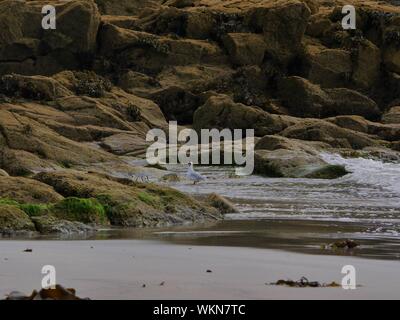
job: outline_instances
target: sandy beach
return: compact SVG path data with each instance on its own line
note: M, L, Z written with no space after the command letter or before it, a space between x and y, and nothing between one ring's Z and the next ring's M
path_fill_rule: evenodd
M383 261L346 257L309 255L263 249L174 245L155 241L128 240L102 241L6 241L0 241L0 297L14 290L26 292L40 288L42 276L41 271L43 265L55 265L57 273L57 282L65 286L76 288L79 296L95 299L395 299L399 297L400 277L399 263L394 261ZM340 283L342 278L341 270L344 265L355 265L357 272L357 284L362 286L355 290L347 291L339 288L304 289L280 287L265 285L280 279L289 279L297 280L304 276L313 281L328 282L335 281ZM33 249L31 253L23 252L26 248Z

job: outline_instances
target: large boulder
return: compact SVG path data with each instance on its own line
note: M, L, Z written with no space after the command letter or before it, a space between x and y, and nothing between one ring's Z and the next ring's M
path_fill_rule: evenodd
M312 12L305 3L295 0L289 0L287 1L269 2L253 5L253 8L249 9L245 16L245 22L252 26L255 30L263 32L264 37L267 48L267 52L278 60L284 62L288 62L297 54L302 50L302 38L307 27L308 20Z
M196 130L217 128L215 129L254 129L257 136L263 136L269 134L276 134L295 122L295 120L289 117L270 114L257 107L246 106L240 103L234 103L230 97L223 95L217 95L215 96L211 96L203 106L196 110L194 117L193 124Z
M259 65L263 62L266 49L266 44L262 36L257 34L247 33L228 33L223 39L224 45L228 52L231 59L234 64L239 66L248 65Z
M379 117L381 113L376 103L371 99L354 90L343 88L322 89L321 87L301 77L294 76L283 79L279 84L279 95L285 104L293 114L303 117L315 117L320 118L338 115L359 115L369 119L375 119Z
M296 150L289 150L279 149L273 151L261 150L255 151L255 173L271 177L302 178L329 179L335 179L343 176L348 173L344 167L340 166L330 165L316 155L311 155L302 151Z
M306 117L322 117L328 113L326 109L333 103L327 93L319 86L303 78L297 77L288 77L279 82L279 90L278 94L291 113L297 116Z
M357 115L362 116L368 119L376 120L381 116L381 112L377 104L373 100L362 94L357 91L345 88L334 88L332 89L326 89L326 91L332 100L334 104L329 108L331 109L328 115Z
M352 60L350 52L340 49L329 49L317 43L309 43L306 48L306 55L309 62L309 68L307 78L313 83L319 84L323 87L343 87L348 81L352 72Z
M57 14L57 29L42 30L41 21L44 16L41 12L43 4L37 2L5 1L0 2L0 20L2 25L0 39L0 74L16 72L26 74L52 74L67 68L76 68L89 63L96 50L97 31L100 24L100 16L97 7L93 1L72 0L67 2L51 1L47 3L55 6Z

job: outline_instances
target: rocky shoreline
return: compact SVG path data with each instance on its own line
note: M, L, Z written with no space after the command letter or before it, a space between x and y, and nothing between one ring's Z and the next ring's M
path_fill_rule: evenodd
M177 121L180 126L198 129L255 129L255 173L271 177L334 179L349 174L344 167L330 165L320 157L321 152L338 153L347 157L371 157L387 161L398 161L400 157L400 46L400 8L384 1L265 0L240 1L220 0L149 0L143 1L99 0L45 1L57 8L57 30L42 30L41 23L43 2L2 0L0 7L0 233L31 232L49 233L93 232L97 226L108 225L136 227L156 226L221 219L221 202L197 200L166 186L132 180L132 176L150 176L160 179L168 173L158 168L135 165L132 160L142 159L147 147L146 134L152 128L166 129L169 121ZM344 31L341 25L341 6L352 3L357 9L357 29Z

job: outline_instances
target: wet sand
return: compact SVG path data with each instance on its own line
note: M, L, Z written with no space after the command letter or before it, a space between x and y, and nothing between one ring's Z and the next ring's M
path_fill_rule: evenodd
M156 241L128 240L84 241L5 241L0 241L0 297L14 290L29 292L40 287L42 277L41 272L42 265L55 265L57 272L57 282L65 286L76 288L79 296L95 299L398 299L400 295L400 263L396 261L386 261L348 257L309 255L265 249L176 245ZM363 286L355 290L344 290L340 288L330 288L306 289L279 287L264 285L277 280L290 278L296 280L304 276L313 281L328 282L334 281L341 283L343 265L355 265L357 272L357 283ZM32 253L22 252L28 248L33 249Z

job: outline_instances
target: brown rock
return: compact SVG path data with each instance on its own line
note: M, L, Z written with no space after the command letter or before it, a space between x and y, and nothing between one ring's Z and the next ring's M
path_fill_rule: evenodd
M312 155L298 150L289 150L279 149L274 151L260 150L255 151L255 173L271 177L303 178L330 179L335 179L347 174L348 172L341 166L333 166L328 164L316 155Z
M223 43L229 54L233 63L240 66L247 65L260 65L263 61L267 45L265 43L262 35L255 34L249 33L228 33L223 39Z
M287 62L296 54L301 50L302 46L301 41L307 26L307 22L311 12L308 6L302 2L294 0L282 1L276 3L265 3L255 6L248 11L245 16L245 21L250 25L257 30L262 30L267 48L268 53L280 61Z
M350 52L339 49L329 49L317 44L309 44L307 47L307 58L309 59L310 67L308 73L308 79L312 82L320 85L323 87L342 87L346 85L352 73L352 62Z
M328 144L335 148L343 148L362 149L369 146L378 146L384 143L382 141L376 140L369 136L360 132L356 132L348 129L341 128L329 122L321 120L308 120L285 129L281 134L286 137L291 138L310 141L320 141Z
M197 109L194 115L194 126L197 130L217 128L222 129L226 128L235 129L247 129L254 128L256 136L263 136L267 134L273 134L282 131L282 130L295 122L292 118L286 116L272 115L256 107L251 107L238 103L234 103L228 96L222 95L210 97L204 105Z
M367 97L354 90L344 88L322 89L317 85L313 84L307 80L299 77L288 77L281 81L279 85L279 94L283 101L293 114L303 117L324 117L338 115L360 115L370 119L376 119L381 113L375 102Z

